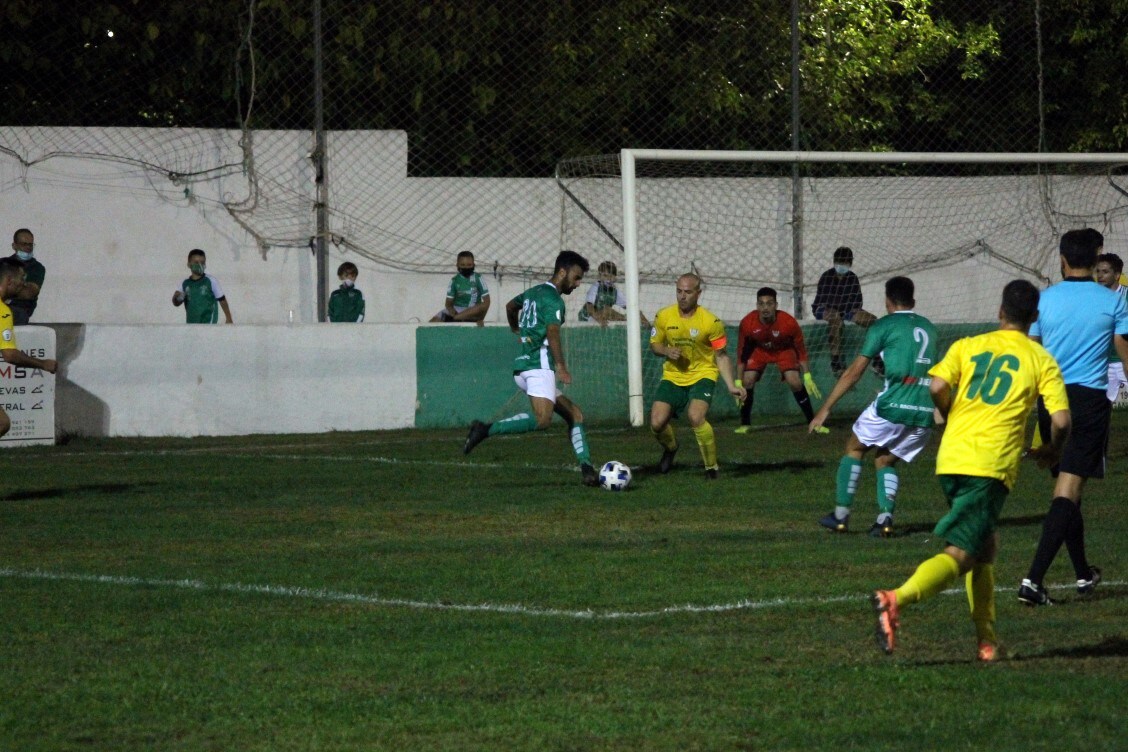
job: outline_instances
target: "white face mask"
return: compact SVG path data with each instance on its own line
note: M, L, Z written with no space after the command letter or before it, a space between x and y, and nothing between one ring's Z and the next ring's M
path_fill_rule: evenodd
M17 257L22 261L30 261L33 257L33 253L25 251L17 251Z
M845 265L835 265L834 268L837 274L841 275L845 275L850 269L850 267Z
M355 282L352 278L346 278L342 280L342 286L346 288L351 288L354 286Z

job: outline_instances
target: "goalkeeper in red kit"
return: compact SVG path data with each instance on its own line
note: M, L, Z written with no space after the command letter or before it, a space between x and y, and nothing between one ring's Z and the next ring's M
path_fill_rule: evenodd
M774 364L791 390L808 423L814 418L810 395L821 399L821 394L811 375L806 347L800 326L792 315L778 310L777 292L773 288L763 287L757 291L756 309L745 316L739 325L738 350L743 374L738 384L747 389L747 396L740 409L741 424L735 433L747 433L750 429L750 422L755 386L769 364ZM821 427L820 433L828 433L829 429Z

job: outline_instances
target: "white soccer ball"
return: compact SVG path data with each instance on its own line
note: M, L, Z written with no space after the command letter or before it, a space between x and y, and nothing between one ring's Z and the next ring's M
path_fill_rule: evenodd
M599 481L602 488L611 491L622 491L626 490L630 483L632 477L630 467L620 462L612 460L605 463L600 470L599 475Z

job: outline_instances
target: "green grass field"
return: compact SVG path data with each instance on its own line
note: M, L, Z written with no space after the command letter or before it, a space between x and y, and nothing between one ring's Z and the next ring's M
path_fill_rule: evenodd
M1124 513L1128 415L1116 414L1108 480L1091 483L1085 505L1090 556L1107 580L1088 601L1078 598L1064 550L1046 580L1060 604L1034 611L1013 597L1038 538L1051 487L1048 475L1028 464L1007 504L998 572L998 632L1014 657L1003 664L979 666L962 590L905 610L897 654L885 657L874 647L868 592L897 585L940 546L930 529L946 508L932 472L936 446L903 472L895 539L877 541L864 535L874 513L872 464L867 465L850 535L831 535L814 522L832 507L834 472L850 423L836 422L828 437L809 437L796 424L734 437L731 424L717 424L723 477L706 485L690 431L681 426L679 465L668 477L648 472L660 452L647 430L595 429L591 434L595 460L620 459L637 469L632 490L616 494L581 487L562 425L533 436L490 439L467 458L460 453L463 431L417 431L172 440L74 440L65 446L8 450L0 519L0 750L492 750L883 749L1122 750L1128 737L1123 698L1128 685L1128 517Z

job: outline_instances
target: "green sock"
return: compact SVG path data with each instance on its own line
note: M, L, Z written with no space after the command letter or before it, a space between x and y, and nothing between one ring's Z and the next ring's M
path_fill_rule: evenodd
M877 469L877 504L881 514L893 514L895 506L895 500L899 485L899 477L895 468L891 467Z
M847 455L840 460L836 476L836 505L840 507L850 507L853 502L862 468L862 462Z
M590 449L586 438L586 434L583 424L576 423L572 428L570 432L571 441L577 458L581 465L591 464L590 453Z
M519 413L508 418L492 423L489 432L490 436L506 434L516 434L530 432L537 429L537 422L535 418L528 413Z

